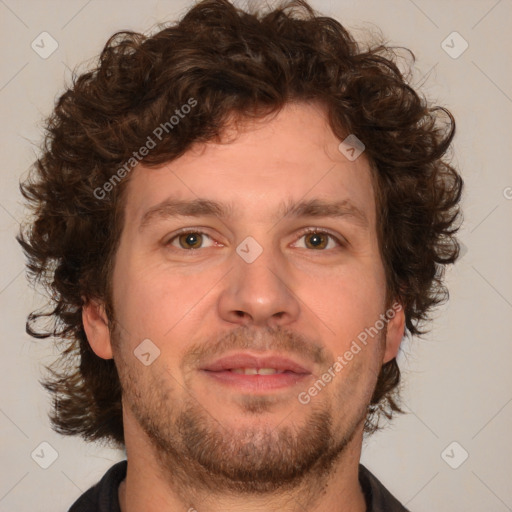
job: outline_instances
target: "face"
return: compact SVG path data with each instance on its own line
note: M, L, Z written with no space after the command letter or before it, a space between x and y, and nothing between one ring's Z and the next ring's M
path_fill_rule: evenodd
M163 466L184 469L184 480L200 480L203 485L267 492L283 484L294 485L310 471L326 471L360 431L381 365L396 355L403 331L403 314L396 310L392 319L379 322L389 305L385 304L385 274L377 243L375 200L369 165L364 153L352 162L337 149L340 143L328 125L326 115L318 105L290 104L273 118L249 123L227 143L198 145L178 159L158 168L136 167L126 188L125 222L113 271L113 300L116 328L106 335L97 334L87 313L83 319L94 351L105 358L112 352L122 381L125 430L145 437ZM377 326L379 331L361 342L361 334Z

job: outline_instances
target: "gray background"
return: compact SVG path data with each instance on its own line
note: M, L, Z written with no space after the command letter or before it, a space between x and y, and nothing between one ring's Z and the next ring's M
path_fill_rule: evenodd
M450 108L456 118L458 129L454 146L454 163L461 169L465 180L464 223L461 234L465 255L447 274L451 297L449 303L438 310L429 336L405 342L399 360L404 372L404 404L409 413L398 418L387 429L364 442L363 461L411 511L512 511L512 450L509 440L512 424L511 320L512 306L511 236L512 194L510 123L512 112L511 34L512 0L390 0L380 1L316 0L311 4L324 13L335 17L360 38L364 28L380 27L391 43L412 48L417 57L413 83L424 82L427 97ZM2 337L0 416L1 447L0 482L0 511L64 511L80 493L98 480L124 454L53 433L46 418L50 400L38 383L43 363L51 363L57 351L47 342L32 341L24 332L25 317L43 298L28 287L24 277L24 261L14 237L24 213L17 186L37 154L42 122L70 77L70 69L98 55L109 35L120 29L151 30L157 23L175 19L192 4L188 1L136 1L62 0L54 1L0 0L0 79L1 139L0 239L1 245L0 306ZM40 34L46 30L58 43L58 50L44 59L30 47L33 40L42 47ZM46 470L39 466L52 462L52 448L59 455ZM460 56L465 40L469 46ZM47 38L43 48L51 48ZM461 465L465 452L470 455Z

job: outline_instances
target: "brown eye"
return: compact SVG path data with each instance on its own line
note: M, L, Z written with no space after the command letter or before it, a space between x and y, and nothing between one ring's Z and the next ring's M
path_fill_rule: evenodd
M324 233L311 232L305 235L306 245L310 248L319 249L323 249L327 246L329 237Z
M183 231L174 236L164 244L173 248L173 249L190 251L192 249L199 249L211 247L213 246L213 242L210 236L203 232L190 230L186 231Z
M186 249L196 249L200 247L202 242L202 234L194 232L188 232L190 233L185 233L178 236L178 238L181 248Z
M344 247L344 243L337 237L327 232L320 229L315 229L309 228L302 232L298 240L304 240L303 244L301 248L310 249L315 249L320 252L327 252L324 250L329 250Z

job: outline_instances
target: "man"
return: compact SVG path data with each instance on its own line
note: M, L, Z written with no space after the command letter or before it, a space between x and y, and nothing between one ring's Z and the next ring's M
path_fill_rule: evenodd
M45 387L54 395L53 424L60 433L110 441L126 448L127 460L116 465L72 506L70 511L332 511L349 512L406 510L360 462L363 434L377 430L380 418L399 411L397 355L404 333L421 334L430 309L444 299L443 271L457 259L456 223L462 178L443 158L455 132L451 113L428 105L405 82L385 45L362 50L336 20L320 17L302 0L272 11L245 13L224 0L206 0L196 5L177 23L148 38L136 33L117 33L106 43L97 69L79 76L71 88L62 95L49 122L45 150L21 191L35 210L35 220L19 235L33 277L47 284L52 292L54 328L44 331L33 323L45 313L32 313L26 327L35 337L57 336L68 344Z

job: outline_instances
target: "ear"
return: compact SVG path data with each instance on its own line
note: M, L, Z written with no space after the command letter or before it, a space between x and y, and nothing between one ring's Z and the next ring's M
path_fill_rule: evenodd
M108 319L105 310L104 304L90 299L82 308L82 319L86 336L91 347L95 354L104 359L113 359Z
M405 314L403 306L395 300L392 305L387 309L385 314L388 319L386 337L386 347L384 355L383 364L388 362L397 356L400 345L404 335L405 325Z

